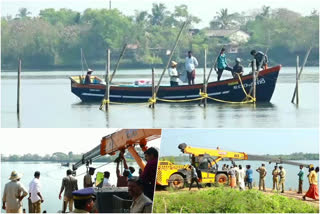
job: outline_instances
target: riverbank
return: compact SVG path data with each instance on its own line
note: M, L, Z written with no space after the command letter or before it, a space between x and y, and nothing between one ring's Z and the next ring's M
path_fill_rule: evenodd
M288 191L284 194L273 192L269 189L265 192L259 191L255 189L248 191L240 191L237 189L233 189L226 187L214 187L198 190L195 188L190 192L186 187L184 190L174 191L156 191L153 210L154 213L319 213L319 206L318 201L310 202L312 201L303 201L300 194L295 197L293 191ZM299 196L302 199L298 199Z

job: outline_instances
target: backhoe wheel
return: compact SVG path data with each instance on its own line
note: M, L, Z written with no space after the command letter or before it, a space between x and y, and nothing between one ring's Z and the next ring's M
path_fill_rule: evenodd
M222 184L226 184L228 181L228 176L224 174L220 173L222 174L217 174L216 177L216 179L215 179L217 183Z
M173 174L172 176L171 174L169 181L170 179L170 187L174 188L175 189L180 189L184 188L184 179L181 175L177 174Z

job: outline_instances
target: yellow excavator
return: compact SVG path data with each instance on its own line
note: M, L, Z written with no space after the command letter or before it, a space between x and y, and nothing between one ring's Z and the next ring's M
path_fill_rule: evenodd
M228 176L227 171L218 169L218 162L222 160L227 158L233 161L234 159L243 160L248 160L248 155L243 152L234 152L217 149L199 148L188 146L184 143L178 145L178 147L182 153L190 155L191 164L197 167L201 172L198 171L198 176L200 179L200 183L210 186L212 184L217 182L223 184L228 182ZM190 180L191 176L191 171L189 168L190 164L184 165L176 165L168 161L159 161L158 165L157 178L157 184L163 186L170 186L176 189L183 188L188 181Z
M280 158L273 158L266 156L256 155L252 155L242 152L235 152L222 150L217 147L216 149L202 148L198 148L189 146L183 143L178 146L182 153L190 155L190 163L198 169L198 178L200 178L200 183L210 186L212 184L217 183L224 184L228 182L228 172L225 170L219 170L218 162L224 159L229 159L234 165L234 160L248 160L263 161L271 163L282 164L286 164L298 166L303 166L309 168L311 164L302 163L294 162L296 161L283 160ZM190 164L182 165L176 165L169 161L158 161L157 181L157 185L164 186L164 187L169 186L174 188L179 189L184 187L186 183L191 180L191 171L189 168Z

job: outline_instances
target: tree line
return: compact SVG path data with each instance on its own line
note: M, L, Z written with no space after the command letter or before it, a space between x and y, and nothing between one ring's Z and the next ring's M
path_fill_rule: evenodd
M82 154L75 154L72 152L66 153L60 152L56 152L51 155L47 154L42 156L37 154L30 154L30 153L22 155L12 154L14 155L10 155L4 156L6 155L1 155L1 161L6 162L12 162L25 161L23 162L31 161L33 162L38 161L59 162L73 162L73 163L81 160L82 158ZM111 156L105 155L107 156L102 156L95 160L95 162L112 162L119 156ZM125 156L126 160L129 162L134 160L130 153L126 153ZM143 157L143 153L142 151L138 149L137 151L140 156Z
M15 17L8 16L1 18L1 62L2 69L9 69L16 68L18 58L22 59L24 68L68 68L79 69L81 65L80 49L83 49L88 66L94 68L104 68L106 60L106 49L110 47L112 54L112 64L116 61L124 44L130 44L120 66L126 68L160 67L167 62L168 52L172 47L183 22L187 22L177 49L174 55L174 59L179 62L183 61L188 50L192 50L202 66L204 61L203 50L207 47L209 54L207 59L214 59L223 45L231 43L228 38L210 37L206 34L210 30L222 30L239 29L251 35L249 41L240 45L239 51L236 55L248 62L251 57L249 53L252 48L264 51L268 48L268 54L272 64L294 65L296 55L303 57L306 51L312 45L314 48L307 65L318 65L319 49L319 14L317 10L311 11L308 16L303 16L299 13L282 8L273 9L267 6L253 12L231 13L226 9L222 9L213 17L208 26L197 30L197 25L201 20L190 13L187 5L176 6L173 11L169 11L164 3L154 3L150 13L146 11L135 11L135 15L129 17L116 9L87 9L81 13L68 9L61 9L57 10L50 8L41 10L38 16L32 16L26 8L21 8Z

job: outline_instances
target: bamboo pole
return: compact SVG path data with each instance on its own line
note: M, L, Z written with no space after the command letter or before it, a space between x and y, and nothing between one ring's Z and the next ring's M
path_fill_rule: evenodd
M21 99L20 95L21 89L21 66L22 62L21 64L21 59L19 59L18 73L17 84L17 113L19 117L20 113L20 107Z
M312 45L308 50L304 58L304 61L302 67L301 66L300 71L298 75L298 79L300 79L302 72L306 63L310 53L312 49ZM293 104L296 95L297 85L294 90L294 93L291 101Z
M299 102L299 96L298 89L299 75L299 56L297 56L296 61L296 91L295 89L296 95L296 103L298 106Z
M205 49L204 52L204 69L203 84L204 84L203 87L204 87L203 90L204 93L207 93L207 87L206 74L207 58L207 49ZM205 98L204 101L204 107L206 107L207 103L207 98Z
M110 71L110 49L107 49L107 56L106 73L105 79L106 85L106 89L104 99L105 102L106 100L105 106L105 110L107 111L109 107L109 103L110 87L109 75Z
M159 89L161 81L164 75L164 74L168 68L169 65L172 58L174 52L176 48L182 32L186 24L186 22L184 22L176 39L175 44L172 50L171 51L170 56L168 60L167 64L162 73L158 82L157 86L155 90L155 95L156 95Z
M116 72L119 66L121 60L127 47L127 45L126 43L123 47L117 62L114 70L110 78L110 85Z
M154 101L155 97L155 79L154 68L152 68L152 98ZM155 106L153 102L150 106L149 104L149 108L155 108L153 107Z
M217 63L218 58L220 54L222 48L221 48L219 53L213 62L208 75L206 82L208 85L209 79L213 70Z
M256 59L253 59L253 63L252 67L253 71L253 97L255 101L256 98Z

